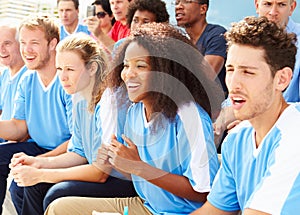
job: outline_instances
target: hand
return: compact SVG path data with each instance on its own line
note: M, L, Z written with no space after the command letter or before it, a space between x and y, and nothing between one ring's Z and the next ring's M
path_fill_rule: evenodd
M32 186L36 184L41 182L40 178L41 174L40 172L41 170L34 167L24 165L22 166L17 166L11 169L11 173L14 179L18 186Z
M242 121L240 120L236 120L228 124L227 129L228 129L228 133L229 133L231 129L232 129L236 126Z
M29 156L22 152L14 154L9 165L9 166L11 169L17 166L26 165L34 167L39 168L39 166L35 157Z
M235 120L235 118L232 107L230 106L222 108L222 109L218 117L214 123L213 124L214 132L214 136L216 148L218 148L222 137L224 132L229 124Z
M88 30L96 37L97 37L103 33L102 29L101 28L101 19L99 19L95 16L90 16L92 17L87 17L84 21L88 27Z
M138 153L138 151L136 145L128 138L123 135L122 137L124 140L128 145L128 147L117 141L116 137L112 138L111 145L109 146L109 150L108 154L110 158L109 157L109 162L115 167L120 170L127 173L134 174L135 170L139 169L139 166L142 162Z
M108 152L108 145L102 143L99 149L98 148L98 152L96 160L93 164L95 167L99 169L103 172L107 174L109 174L111 170L111 165L108 160L109 159Z

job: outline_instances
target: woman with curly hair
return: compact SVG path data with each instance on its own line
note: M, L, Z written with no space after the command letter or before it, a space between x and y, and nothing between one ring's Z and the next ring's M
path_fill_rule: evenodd
M92 210L104 212L122 212L127 205L130 215L152 214L188 214L205 202L214 178L219 166L216 150L214 145L212 125L210 114L215 104L210 101L217 93L205 76L204 70L209 68L204 66L203 59L197 50L185 36L177 29L168 24L156 23L145 24L133 31L131 36L122 44L114 60L114 68L108 79L112 87L126 85L129 98L133 103L128 109L123 138L126 144L123 144L113 137L110 145L100 150L97 159L97 165L109 164L132 178L138 197L108 199L110 198L62 198L57 200L50 205L46 214L90 214Z

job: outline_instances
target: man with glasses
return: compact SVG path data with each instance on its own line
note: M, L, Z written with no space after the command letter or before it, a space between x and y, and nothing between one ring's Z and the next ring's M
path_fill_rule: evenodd
M73 33L78 32L83 32L90 35L90 33L88 30L87 26L81 24L80 25L78 16L79 14L79 0L57 0L58 12L59 17L61 22L60 31L60 40L64 39L64 38Z
M209 5L209 0L174 0L172 4L175 4L175 10L177 25L184 28L192 41L196 45L198 49L212 68L215 73L208 74L209 78L222 82L221 83L225 94L227 90L225 83L225 69L224 65L226 58L226 42L223 36L227 29L219 25L211 24L207 23L206 17Z

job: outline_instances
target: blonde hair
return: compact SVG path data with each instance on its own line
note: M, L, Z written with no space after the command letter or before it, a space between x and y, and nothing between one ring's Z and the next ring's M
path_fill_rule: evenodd
M52 41L52 39L56 38L58 43L59 41L59 28L53 19L49 16L33 15L35 16L30 16L21 22L19 29L19 31L23 28L27 28L31 30L39 29L43 31L45 34L46 39L48 42Z
M103 90L104 90L103 81L105 77L107 69L107 57L104 51L100 48L95 40L88 35L81 33L76 33L67 37L58 44L56 48L56 52L70 51L78 53L80 57L84 62L86 68L89 69L93 62L97 63L97 70L95 76L95 82L93 88L92 94L92 98L88 108L89 112L93 112L96 105L100 100Z

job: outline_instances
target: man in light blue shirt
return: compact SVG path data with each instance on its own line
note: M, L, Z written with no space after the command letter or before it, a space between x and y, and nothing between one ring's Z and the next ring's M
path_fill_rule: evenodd
M0 63L6 68L1 72L0 79L0 120L7 120L11 119L13 108L14 103L14 99L18 84L20 79L27 69L24 65L24 62L21 56L20 52L20 48L18 40L18 36L17 27L9 24L11 20L5 19L0 23L0 31L2 32L0 35Z
M58 0L57 3L58 9L58 13L60 20L61 24L60 29L60 40L61 40L70 35L77 32L83 32L89 35L90 35L90 33L87 26L80 23L79 22L79 17L78 19L79 11L79 1L77 0Z
M298 189L300 185L300 159L299 155L300 151L298 129L300 125L300 104L289 105L284 99L282 93L287 87L291 81L293 68L295 64L296 49L296 35L287 33L277 25L270 21L265 17L247 17L243 20L234 24L226 35L228 43L228 56L226 64L226 83L229 90L229 96L235 117L242 122L233 129L227 136L222 145L222 164L214 181L212 189L205 204L192 214L230 215L237 214L240 210L246 215L287 214L296 214L300 209L300 194Z
M7 140L13 140L17 143L8 143L0 145L0 191L1 197L5 196L6 186L6 178L8 177L10 160L14 153L23 152L29 155L39 155L56 149L50 153L53 155L60 153L65 152L67 143L71 136L72 124L72 105L71 96L66 94L56 74L55 59L56 54L55 49L59 39L59 30L54 21L49 18L41 17L30 17L21 23L19 30L20 52L27 68L31 70L24 74L20 81L17 89L12 118L10 120L0 121L0 137ZM12 182L10 190L14 204L19 215L22 207L23 188ZM22 142L23 139L28 136L32 137L32 142Z
M296 60L293 72L293 77L288 87L283 93L284 98L288 102L300 102L300 39L300 24L294 22L290 16L291 16L294 11L296 7L296 0L283 0L285 1L277 0L255 0L255 5L258 16L264 16L268 18L268 20L275 22L279 26L285 29L290 33L295 33L297 37L297 51ZM226 128L234 126L234 123L230 125L229 124L236 119L234 117L232 114L231 104L229 98L223 103L225 104L218 118L214 124L215 134L216 132L216 137L220 137ZM219 144L219 140L216 140L216 143Z

